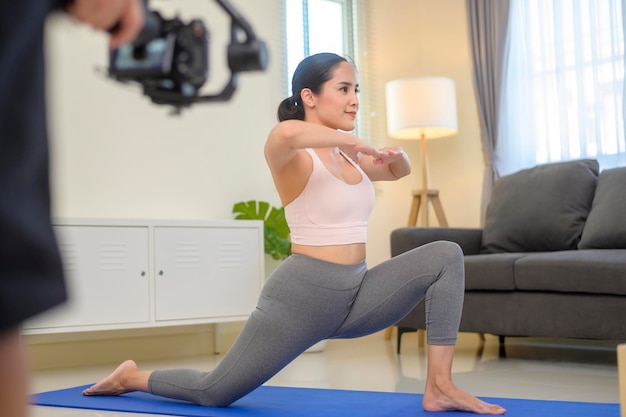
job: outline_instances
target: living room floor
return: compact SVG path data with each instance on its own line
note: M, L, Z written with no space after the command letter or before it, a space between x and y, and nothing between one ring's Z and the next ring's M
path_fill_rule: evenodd
M507 358L501 359L498 355L498 339L488 335L482 347L477 334L460 333L453 370L456 385L478 396L617 403L619 399L616 353L617 342L596 342L556 339L508 338L506 342ZM324 351L303 354L267 383L282 386L394 392L393 391L423 393L426 368L425 350L417 347L417 333L404 333L401 354L396 356L395 334L391 341L385 341L382 332L359 339L329 341ZM92 383L109 373L114 365L35 372L32 392L47 391ZM31 407L31 417L129 417L137 414L42 407ZM207 356L140 363L141 368L186 367L210 369L221 359L220 354Z

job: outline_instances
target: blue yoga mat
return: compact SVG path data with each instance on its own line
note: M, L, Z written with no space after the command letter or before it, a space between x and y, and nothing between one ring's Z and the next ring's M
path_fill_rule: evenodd
M77 387L35 394L32 398L33 405L73 408L192 417L362 417L397 417L414 416L427 414L434 417L458 417L469 414L456 412L426 413L421 408L422 394L359 391L262 386L227 408L210 408L142 393L131 393L115 397L83 396L81 392L86 386ZM494 398L481 398L486 401L500 404L507 409L506 417L619 417L619 404L571 402Z

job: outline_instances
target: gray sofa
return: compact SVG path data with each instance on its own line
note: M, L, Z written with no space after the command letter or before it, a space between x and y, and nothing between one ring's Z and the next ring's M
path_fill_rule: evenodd
M483 229L405 227L393 231L391 235L391 251L394 256L432 241L445 240L457 242L464 252L466 280L465 296L460 331L500 336L500 354L504 355L504 337L521 336L619 340L626 340L626 168L614 168L600 172L596 160L580 160L561 163L542 165L500 178L495 184ZM398 354L404 332L425 329L423 302L398 323Z

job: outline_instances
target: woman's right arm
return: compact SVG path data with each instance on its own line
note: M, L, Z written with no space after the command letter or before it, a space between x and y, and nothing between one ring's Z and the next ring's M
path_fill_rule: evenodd
M317 123L306 122L299 120L286 120L278 124L270 131L265 146L264 153L283 206L287 205L300 194L308 179L312 169L312 160L305 152L300 152L301 149L310 148L324 148L339 147L351 157L354 161L358 161L357 156L359 152L370 155L376 158L380 157L379 152L368 143L362 140L353 134L336 130Z
M279 123L270 131L265 146L265 155L271 170L279 170L291 161L297 154L297 150L307 148L320 148L339 147L351 156L361 153L375 157L379 157L379 152L370 144L351 133L339 131L320 124L307 122L299 120L288 120Z

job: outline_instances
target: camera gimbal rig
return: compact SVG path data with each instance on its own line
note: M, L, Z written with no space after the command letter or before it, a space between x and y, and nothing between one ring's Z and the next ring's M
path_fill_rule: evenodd
M143 29L132 43L111 51L108 71L111 78L123 82L133 81L142 84L144 93L155 103L174 106L176 115L180 113L181 109L200 102L217 102L230 100L237 87L237 79L240 72L249 71L265 70L268 62L268 51L265 43L257 38L251 26L237 10L226 0L215 0L219 5L231 18L230 43L227 49L227 59L230 72L230 79L219 93L212 95L198 95L198 91L208 78L209 66L208 61L209 34L202 21L196 19L186 24L177 18L165 19L157 12L148 10L148 0L144 0L145 22Z

